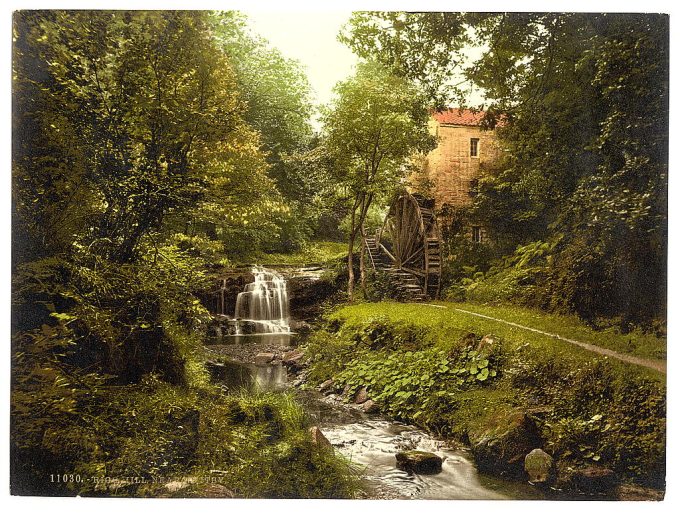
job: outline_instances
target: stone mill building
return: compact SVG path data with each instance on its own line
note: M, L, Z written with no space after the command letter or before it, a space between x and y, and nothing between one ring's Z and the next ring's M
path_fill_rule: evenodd
M440 112L433 112L428 124L430 132L438 137L438 146L424 157L419 180L428 184L428 194L435 198L436 210L440 213L453 209L463 208L471 205L481 169L494 163L501 154L494 130L484 130L481 125L485 112L474 112L470 110L453 108ZM484 227L473 223L467 228L472 242L486 242L486 232Z

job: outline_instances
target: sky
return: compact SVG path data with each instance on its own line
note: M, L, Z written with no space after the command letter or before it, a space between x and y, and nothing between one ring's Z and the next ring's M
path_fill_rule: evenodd
M336 37L341 28L349 19L351 11L328 12L256 11L242 10L249 18L251 28L277 48L287 57L298 60L305 68L311 85L315 93L316 104L326 104L331 100L333 87L338 81L346 78L352 74L358 59L346 46L337 41Z
M358 60L348 47L338 41L337 36L343 25L347 23L352 11L310 11L306 12L294 11L249 11L243 8L242 12L248 16L249 24L253 31L269 41L272 46L277 48L287 57L298 60L304 66L311 86L315 93L315 104L320 105L328 104L333 96L333 88L335 84L351 75ZM467 99L470 105L478 106L485 100L479 90L471 90ZM479 57L479 50L470 49L468 53L471 57ZM458 83L463 77L454 77L451 83ZM318 129L318 119L314 123Z

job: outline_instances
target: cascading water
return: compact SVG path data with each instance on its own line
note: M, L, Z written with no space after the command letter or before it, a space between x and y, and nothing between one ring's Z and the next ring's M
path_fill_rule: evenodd
M290 333L289 321L288 298L287 288L285 279L276 271L266 269L260 266L256 266L251 270L256 280L252 283L247 284L244 291L237 295L235 313L237 334L241 334L240 323L247 322L255 327L255 333Z

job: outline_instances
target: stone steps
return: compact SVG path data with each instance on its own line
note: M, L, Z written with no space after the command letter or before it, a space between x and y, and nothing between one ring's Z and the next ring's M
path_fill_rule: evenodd
M369 255L369 260L376 271L387 273L391 282L396 290L399 299L406 301L414 302L427 301L427 296L419 282L418 278L412 274L406 271L392 267L392 263L380 251L378 241L372 237L365 238L365 245ZM434 249L438 252L438 242Z

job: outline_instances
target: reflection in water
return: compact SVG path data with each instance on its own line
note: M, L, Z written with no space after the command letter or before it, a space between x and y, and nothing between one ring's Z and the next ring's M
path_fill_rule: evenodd
M264 366L259 366L234 362L225 362L217 364L212 364L211 371L214 379L219 382L230 390L247 389L255 389L266 390L277 389L285 386L287 378L287 370L280 364L272 364Z

